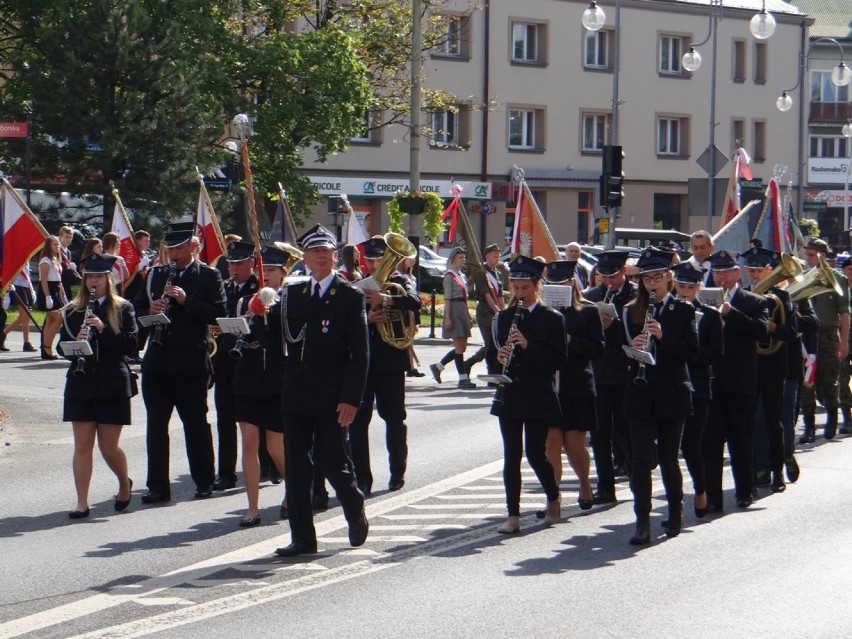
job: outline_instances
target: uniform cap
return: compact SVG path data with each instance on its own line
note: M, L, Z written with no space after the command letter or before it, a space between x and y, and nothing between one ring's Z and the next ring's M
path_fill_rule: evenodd
M577 260L562 260L548 263L546 266L547 269L546 276L547 281L552 282L561 282L573 279L577 263Z
M649 246L644 249L637 263L640 274L653 271L662 270L667 270L672 268L673 259L675 254L671 251Z
M710 256L711 270L716 271L721 271L734 269L738 266L737 261L738 255L734 252L729 251L725 249L721 249Z
M85 274L107 274L112 272L114 264L119 257L107 254L90 253L86 257L82 259L79 265Z
M248 242L236 241L228 245L227 250L227 262L240 262L252 258L254 255L254 245Z
M629 256L628 252L624 251L604 251L598 255L597 269L597 273L604 276L609 276L614 275L623 267Z
M298 239L298 243L302 250L308 250L318 248L327 248L336 249L337 245L337 239L332 232L321 225L317 224L306 232Z
M387 245L384 239L379 237L375 237L367 240L360 245L362 249L362 254L365 259L380 259L385 253L387 249Z
M185 222L183 223L173 223L168 226L164 235L163 244L168 248L173 248L181 245L187 242L193 237L195 230L195 222Z
M545 267L545 263L526 256L519 256L510 262L509 267L509 279L522 280L539 280L542 276L543 271Z
M287 263L289 256L287 252L274 246L263 246L261 252L262 261L264 266L270 266L285 267Z
M705 270L700 267L695 265L689 261L685 261L672 267L674 275L674 280L677 282L692 284L699 283L703 281Z
M746 267L761 268L768 266L775 266L779 264L781 260L780 253L761 247L754 247L743 253Z

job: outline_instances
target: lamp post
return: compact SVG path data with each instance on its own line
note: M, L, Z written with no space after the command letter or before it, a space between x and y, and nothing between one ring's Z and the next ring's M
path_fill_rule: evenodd
M845 220L845 228L849 230L852 223L850 219L850 210L852 210L850 206L849 185L852 174L852 119L850 119L842 126L842 134L846 137L847 155L847 161L844 182L844 198Z

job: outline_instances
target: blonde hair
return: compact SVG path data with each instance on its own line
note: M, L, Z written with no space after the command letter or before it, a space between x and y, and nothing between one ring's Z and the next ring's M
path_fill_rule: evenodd
M107 278L108 284L104 306L107 308L107 322L112 330L117 333L122 332L121 319L121 309L130 302L119 296L114 281L112 273L108 273ZM80 312L85 313L90 300L90 287L86 286L86 279L87 275L95 275L94 273L88 274L84 271L82 275L83 279L76 297L66 306L71 312Z

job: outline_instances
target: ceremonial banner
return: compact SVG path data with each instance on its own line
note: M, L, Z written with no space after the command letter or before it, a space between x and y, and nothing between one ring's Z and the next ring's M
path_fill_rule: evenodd
M731 221L739 213L740 209L741 196L740 192L739 179L741 175L748 180L753 180L749 166L750 158L746 150L741 148L736 151L731 174L722 211L723 219L723 226Z
M196 234L199 238L200 246L199 258L203 263L215 268L220 257L224 256L225 252L224 240L219 225L218 220L203 181L203 175L198 175L200 189L196 221Z
M279 181L279 198L278 205L271 229L270 237L270 241L275 242L275 241L282 242L295 246L297 237L295 227L287 200L285 190Z
M116 202L114 210L114 214L112 222L111 231L118 235L120 242L118 255L123 258L125 262L130 275L127 280L123 282L122 288L126 288L136 275L138 267L142 257L139 253L136 247L133 236L133 231L126 210L121 201L118 190L113 187L112 192ZM115 269L118 270L117 263Z
M367 237L362 228L354 210L349 203L347 195L343 192L340 196L345 208L348 212L346 236L346 243L357 246L367 241Z
M543 257L548 262L559 260L560 256L552 236L540 210L526 182L521 180L516 206L512 240L512 253L532 257Z
M772 177L766 189L766 198L761 216L756 226L753 237L760 240L764 248L779 252L792 252L792 243L787 216L788 209L785 205L778 180Z
M477 240L469 221L461 197L462 186L455 184L450 188L453 199L441 215L441 219L450 218L448 234L448 241L464 251L466 258L465 272L471 281L482 268L482 259Z
M2 265L0 272L0 298L4 295L12 283L14 278L29 262L32 257L43 248L45 240L49 234L7 180L3 178L0 187L0 235L0 258Z
M713 244L716 251L723 249L737 254L741 254L750 248L752 235L751 229L755 227L760 209L758 200L752 200L733 219L722 227L713 237Z

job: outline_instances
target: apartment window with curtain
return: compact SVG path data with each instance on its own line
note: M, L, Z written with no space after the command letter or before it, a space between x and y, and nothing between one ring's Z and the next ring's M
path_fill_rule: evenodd
M849 102L850 89L850 85L839 87L835 85L831 80L831 71L811 71L811 102L839 103L844 103Z
M849 140L842 136L831 136L813 135L809 137L809 157L818 158L849 158L848 151Z
M602 152L607 142L607 133L610 122L610 116L607 114L595 113L584 113L582 117L582 124L583 128L582 137L582 152Z
M659 37L659 48L658 69L659 73L667 75L683 75L683 70L680 62L684 52L684 38L679 36L663 35Z
M614 42L613 35L613 31L602 30L596 31L588 31L585 36L584 57L584 67L590 69L612 69L611 62L613 54L611 48Z
M688 121L684 118L670 117L659 117L657 120L657 156L683 156L687 155L687 150L685 147L685 141L687 138Z
M356 144L375 144L381 141L378 130L374 129L376 114L371 112L365 112L362 116L363 120L362 124L362 128L359 133L352 137L350 141Z
M469 48L469 18L461 15L441 15L437 17L435 29L438 42L432 52L432 56L439 57L468 59L470 55Z
M510 150L542 150L544 137L544 109L511 107L508 113L509 117L508 126L508 146Z
M731 125L732 138L730 148L735 150L740 144L744 143L745 137L745 120L740 118L733 118Z
M469 138L470 132L470 109L461 104L456 110L446 110L433 112L430 117L430 144L433 148L456 149L468 148L470 142Z

